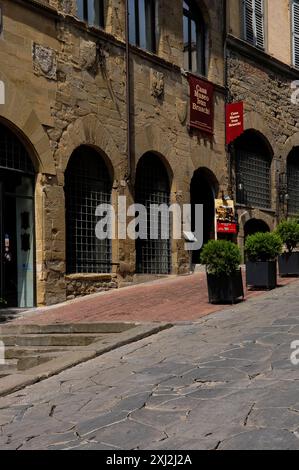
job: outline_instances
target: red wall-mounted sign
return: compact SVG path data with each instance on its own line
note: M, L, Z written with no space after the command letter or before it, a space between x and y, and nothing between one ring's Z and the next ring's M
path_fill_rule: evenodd
M226 104L226 141L227 145L234 141L238 137L244 132L244 102L240 102L236 103Z
M192 75L188 76L190 88L190 127L198 129L206 133L210 134L214 134L214 85L208 81L202 80Z
M218 222L217 225L217 231L218 233L237 234L237 224L233 223L224 223Z

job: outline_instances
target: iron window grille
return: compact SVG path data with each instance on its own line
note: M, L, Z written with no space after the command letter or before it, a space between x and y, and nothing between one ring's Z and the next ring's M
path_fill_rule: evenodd
M288 214L299 216L299 169L298 152L298 148L295 152L295 149L290 156L288 161L287 174L287 178L288 194L289 198L288 203Z
M77 0L77 14L79 18L86 22L90 25L97 26L103 28L105 27L104 8L104 0Z
M5 169L9 169L19 171L28 174L34 175L35 172L32 161L27 151L24 146L13 132L4 125L0 124L0 168Z
M150 207L153 203L157 205L166 204L169 208L170 200L170 195L168 175L161 161L157 155L149 154L144 156L139 165L136 178L136 188L135 195L136 203L144 205L147 210L147 240L136 239L136 271L140 274L170 274L171 268L171 250L170 235L167 240L162 239L162 224L169 224L169 215L161 214L159 218L159 223L158 240L151 239L151 228Z
M66 172L65 179L66 213L67 234L66 238L67 268L67 273L107 273L111 272L112 259L112 252L111 241L109 237L104 240L99 240L96 236L95 231L96 225L99 220L95 215L96 209L100 204L111 204L111 194L112 186L110 177L105 162L95 150L87 148L80 148L75 151L72 157ZM113 223L110 219L108 224Z
M184 68L194 73L198 73L205 76L206 70L205 48L206 38L206 26L200 11L192 0L184 0L183 5L183 18L184 40Z
M128 1L129 15L129 21L130 43L155 54L157 48L156 33L156 22L157 18L156 9L156 0L125 0Z
M237 195L237 202L249 206L264 208L271 208L271 160L266 156L244 150L238 150L236 154L236 173Z

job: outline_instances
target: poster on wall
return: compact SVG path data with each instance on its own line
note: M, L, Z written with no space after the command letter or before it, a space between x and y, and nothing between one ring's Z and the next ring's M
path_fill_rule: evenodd
M195 128L200 130L203 132L210 134L214 134L214 85L207 81L198 78L190 74L188 77L190 88L190 128Z
M235 215L234 201L230 200L216 199L215 203L216 213L217 232L219 233L236 234L237 232L236 213Z
M228 145L232 142L244 132L244 102L239 102L237 103L231 103L226 105L226 144Z

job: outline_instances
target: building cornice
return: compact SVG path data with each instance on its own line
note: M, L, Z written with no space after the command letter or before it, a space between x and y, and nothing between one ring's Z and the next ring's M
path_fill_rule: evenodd
M284 63L273 56L269 54L262 50L255 47L243 40L232 35L228 35L227 40L227 48L233 50L256 64L267 68L269 72L271 72L282 75L289 79L299 79L299 70L289 65Z

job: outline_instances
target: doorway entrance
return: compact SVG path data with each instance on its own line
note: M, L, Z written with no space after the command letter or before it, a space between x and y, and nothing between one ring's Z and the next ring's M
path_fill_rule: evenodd
M216 188L211 183L211 178L209 177L208 170L200 169L194 173L191 183L190 192L192 211L191 227L194 233L195 227L195 204L203 204L203 242L204 246L209 240L215 239L215 198ZM201 250L192 252L192 264L200 264L200 258Z
M244 227L244 237L246 242L247 237L254 234L259 232L264 233L270 232L270 229L268 225L263 220L257 219L252 219L248 221L247 221Z
M0 123L0 234L1 238L0 251L0 298L5 301L5 306L16 308L29 308L35 306L35 277L34 258L35 248L34 225L34 171L32 163L26 150L22 144L14 134Z

